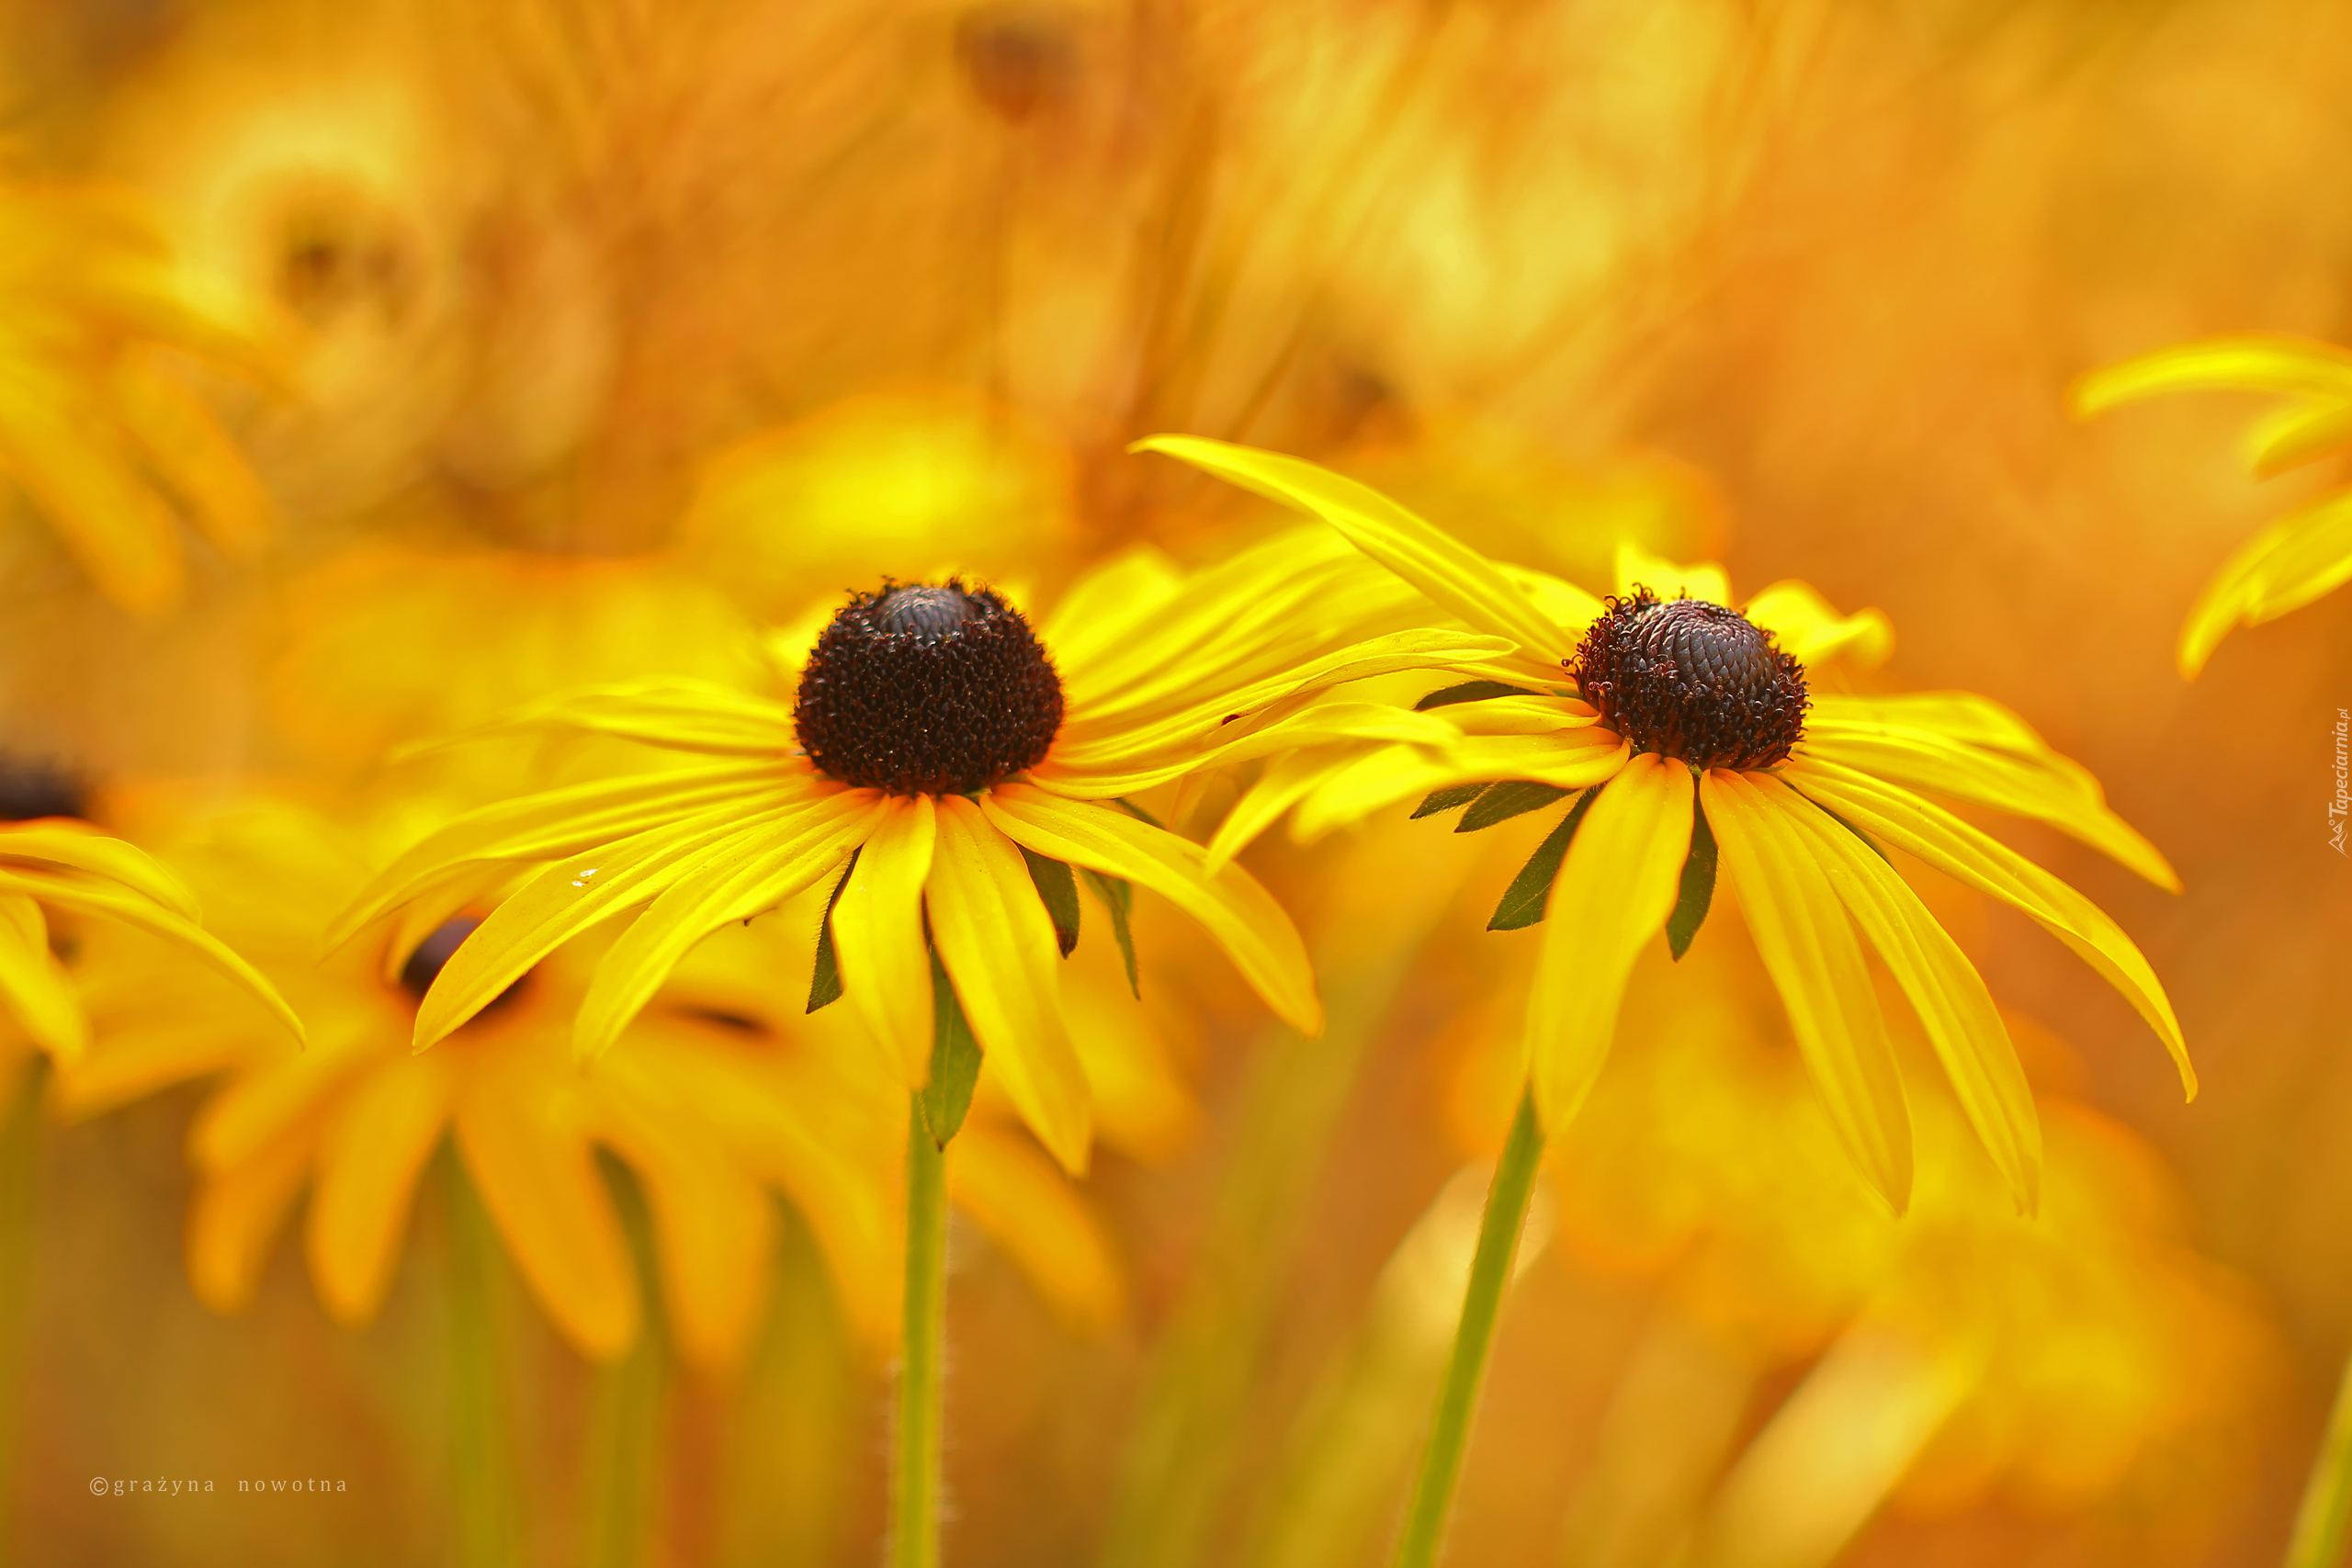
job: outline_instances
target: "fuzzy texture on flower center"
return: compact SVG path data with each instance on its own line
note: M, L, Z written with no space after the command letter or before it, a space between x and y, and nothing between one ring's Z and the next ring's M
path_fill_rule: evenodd
M1697 599L1663 600L1639 587L1632 597L1610 599L1608 612L1591 624L1570 665L1584 699L1599 711L1601 721L1642 750L1676 757L1700 768L1760 769L1783 761L1802 736L1808 697L1803 667L1740 612Z
M888 585L877 594L856 594L822 632L803 672L794 713L797 736L818 769L848 784L904 795L970 794L1042 761L1060 725L1065 705L1058 675L1025 620L993 592L952 580L944 585Z

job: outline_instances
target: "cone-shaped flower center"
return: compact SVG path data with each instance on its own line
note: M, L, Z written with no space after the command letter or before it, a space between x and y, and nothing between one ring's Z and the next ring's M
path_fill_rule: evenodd
M823 631L804 670L794 713L797 735L817 768L845 783L905 795L971 794L1042 761L1063 719L1064 699L1057 673L1025 620L992 592L951 581L944 585L887 585L879 594L856 594Z
M27 821L56 817L82 818L88 815L87 793L81 779L54 762L0 752L0 821Z
M1803 666L1775 646L1770 635L1735 610L1696 599L1662 602L1645 588L1631 596L1609 600L1609 611L1590 626L1569 668L1577 677L1583 699L1598 709L1602 722L1627 739L1636 750L1676 757L1701 768L1759 768L1780 762L1801 738L1808 698Z

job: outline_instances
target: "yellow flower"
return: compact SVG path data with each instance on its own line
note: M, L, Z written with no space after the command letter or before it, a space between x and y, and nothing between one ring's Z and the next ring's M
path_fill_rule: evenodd
M784 1190L808 1218L830 1261L851 1323L870 1344L887 1345L896 1307L890 1183L903 1110L896 1082L854 1083L841 1053L775 1049L773 1030L744 1010L742 973L774 955L739 953L720 975L665 998L590 1071L570 1051L570 1028L590 966L571 952L541 964L435 1053L410 1050L416 998L479 917L462 915L318 959L316 933L366 876L376 837L290 803L257 798L186 839L178 857L224 909L224 923L296 1001L311 1026L309 1050L294 1050L167 952L129 942L93 948L85 966L100 1040L56 1085L62 1110L85 1117L178 1080L226 1074L190 1129L190 1156L198 1177L188 1225L188 1271L201 1299L225 1312L251 1299L277 1229L307 1184L306 1253L321 1300L340 1322L369 1321L390 1288L419 1178L447 1134L532 1292L569 1343L589 1357L617 1357L635 1340L640 1312L634 1266L595 1155L606 1148L634 1172L646 1194L668 1319L682 1355L707 1368L731 1365L754 1330L770 1247L770 1185Z
M2086 416L2133 400L2171 391L2211 389L2264 391L2287 400L2249 426L2244 441L2245 460L2256 476L2267 477L2352 448L2352 353L2332 344L2280 335L2215 338L2164 350L2086 375L2072 390L2075 409ZM2260 625L2315 601L2352 579L2352 491L2340 490L2275 522L2229 558L2199 596L2183 625L2176 656L2182 675L2193 679L2233 626Z
M303 1026L265 977L200 925L197 897L180 879L139 849L74 818L54 817L27 821L0 822L0 1001L28 1039L62 1065L81 1057L90 1041L90 1023L74 986L53 951L47 910L99 918L150 931L203 962L255 998L299 1043Z
M175 350L249 373L258 367L253 344L191 294L147 219L119 197L96 189L0 184L0 470L46 515L63 544L106 595L132 611L154 612L172 603L181 588L182 562L171 496L216 546L232 554L251 553L274 525L270 504L242 457L196 396L161 367L158 351Z
M693 682L613 687L548 700L503 728L614 735L707 759L674 771L557 788L469 813L415 845L376 878L334 928L342 940L394 909L456 910L522 865L541 864L452 957L417 1011L415 1043L425 1048L466 1022L550 951L598 923L642 906L595 972L577 1020L576 1047L592 1057L605 1048L689 947L729 922L751 918L838 871L823 945L857 1014L912 1085L926 1079L933 1040L933 951L999 1084L1066 1169L1085 1167L1091 1102L1060 1003L1055 955L1074 946L1081 919L1073 868L1085 873L1124 950L1132 886L1155 890L1203 923L1271 1008L1306 1032L1319 1028L1320 1009L1299 936L1272 897L1238 866L1209 867L1202 851L1121 799L1220 760L1270 752L1323 733L1380 733L1395 716L1371 705L1317 709L1317 692L1351 679L1499 655L1507 643L1474 634L1411 629L1363 639L1359 627L1397 608L1396 586L1312 529L1282 536L1191 579L1148 553L1129 556L1072 587L1038 635L998 592L951 582L855 595L818 638L791 705Z
M2049 822L2167 888L2177 883L2158 852L2105 807L2098 784L1999 704L1965 693L1858 696L1807 689L1804 665L1844 652L1883 656L1890 634L1875 614L1842 619L1802 583L1770 586L1736 611L1720 569L1677 570L1629 554L1627 593L1605 603L1562 581L1489 562L1370 489L1297 459L1188 436L1143 443L1322 518L1446 611L1518 645L1510 657L1461 665L1475 680L1430 695L1418 717L1452 719L1452 739L1344 746L1277 762L1234 810L1240 825L1212 846L1221 853L1308 796L1322 821L1339 821L1429 792L1422 813L1466 806L1464 829L1575 797L1497 911L1493 930L1546 922L1527 1024L1532 1085L1544 1124L1556 1130L1576 1113L1606 1056L1632 964L1661 927L1679 953L1706 913L1719 855L1847 1149L1898 1210L1907 1201L1912 1166L1909 1123L1886 1032L1854 928L1859 924L1917 1011L1972 1122L2022 1207L2037 1202L2041 1135L2023 1075L1982 977L1883 853L1882 840L2019 909L2051 930L2120 989L2161 1035L2192 1095L2195 1082L2171 1005L2143 955L2107 915L2055 877L1917 790Z

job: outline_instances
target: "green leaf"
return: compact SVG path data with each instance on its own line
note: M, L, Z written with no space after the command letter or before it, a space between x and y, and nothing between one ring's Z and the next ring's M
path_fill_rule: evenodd
M1067 959L1078 944L1080 928L1080 907L1071 866L1021 847L1021 852L1027 863L1032 879L1053 922L1060 954Z
M1602 785L1585 791L1555 829L1543 841L1505 892L1487 925L1489 931L1518 930L1543 920L1549 891L1577 829Z
M1129 922L1133 896L1132 885L1125 880L1082 868L1080 872L1091 890L1103 904L1111 919L1114 939L1121 953L1132 993L1140 999L1138 967Z
M1425 711L1442 706L1486 700L1510 695L1531 694L1523 688L1493 680L1475 680L1430 692L1416 703L1414 711Z
M837 953L831 922L833 911L854 871L860 851L854 850L829 898L820 930L810 989L805 1012L813 1013L839 999L843 992L839 972Z
M981 1051L973 1036L952 984L934 949L931 954L934 1000L934 1040L928 1080L918 1097L926 1125L937 1145L943 1149L960 1129L967 1113L981 1060Z
M1458 833L1477 831L1553 803L1569 791L1560 787L1521 779L1494 784L1465 813L1453 830Z
M1678 962L1685 954L1709 910L1716 878L1718 856L1716 841L1702 809L1695 808L1691 846L1681 872L1678 901L1667 922L1666 931L1672 957Z
M1487 784L1473 784L1440 789L1428 795L1408 819L1415 820L1463 806L1476 799L1492 786Z

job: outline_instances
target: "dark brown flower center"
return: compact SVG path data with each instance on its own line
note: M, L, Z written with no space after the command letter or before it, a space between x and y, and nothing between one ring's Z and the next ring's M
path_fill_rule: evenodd
M52 818L86 818L89 809L88 794L83 780L61 764L47 759L0 752L0 821L27 821Z
M905 795L971 794L1042 761L1061 723L1065 705L1058 675L1025 620L993 592L952 580L944 585L887 585L879 593L854 595L822 632L803 672L795 709L796 733L816 767L845 783Z
M1735 610L1692 598L1665 601L1639 587L1632 597L1610 599L1608 612L1591 625L1568 668L1603 723L1627 739L1636 750L1677 757L1698 768L1761 768L1781 761L1803 736L1808 696L1804 670L1794 658L1776 648L1771 635Z

